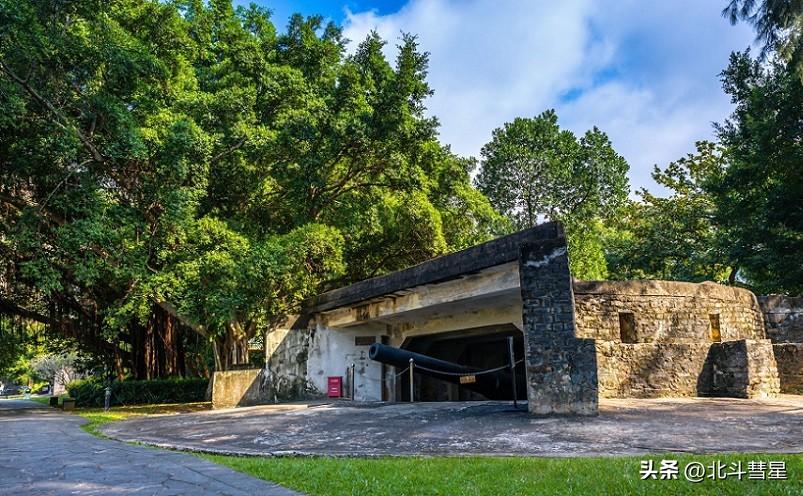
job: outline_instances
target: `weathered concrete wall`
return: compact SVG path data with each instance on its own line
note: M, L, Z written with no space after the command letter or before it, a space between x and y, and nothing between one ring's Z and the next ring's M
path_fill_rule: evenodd
M369 344L357 344L357 337L372 337L379 342L384 331L379 330L367 331L363 329L333 329L318 321L310 344L308 362L308 380L317 391L325 392L327 387L327 379L330 375L343 377L344 395L350 396L349 366L354 363L355 400L377 401L382 399L382 364L368 358Z
M528 407L532 414L565 414L596 415L598 411L598 394L596 353L593 339L578 339L575 334L574 304L565 238L522 244L519 270L523 312L523 322L525 337L525 360L528 385Z
M213 408L231 408L237 406L246 406L266 403L270 401L269 392L264 378L263 369L248 369L244 370L220 371L213 373L213 383L212 400Z
M767 337L775 343L803 343L803 297L790 297L779 295L770 296L759 296L758 300L764 315Z
M350 364L355 363L355 400L380 400L382 393L382 365L368 358L368 344L357 344L357 337L374 337L377 342L381 341L382 330L348 329L334 329L321 322L309 322L309 327L276 329L266 335L267 361L265 375L266 387L271 398L282 400L322 397L326 394L328 376L342 377L344 396L351 396L349 370Z
M634 314L638 342L710 342L710 314L719 314L721 340L726 341L742 339L765 339L762 313L753 294L746 290L709 283L700 284L668 281L574 281L578 336L611 341L620 341L619 312Z
M324 390L317 388L308 377L308 357L311 343L314 337L314 330L306 328L292 328L288 326L266 333L265 342L267 357L265 374L271 396L280 400L300 399L321 396Z
M803 394L803 343L777 343L773 345L773 350L779 374L780 384L780 391L784 393L795 394Z

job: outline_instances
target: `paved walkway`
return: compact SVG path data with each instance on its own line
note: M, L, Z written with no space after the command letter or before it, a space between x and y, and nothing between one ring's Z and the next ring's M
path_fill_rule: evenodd
M97 438L79 428L85 420L77 416L42 407L34 402L19 400L0 400L0 495L155 495L238 495L291 496L300 494L281 487L234 471L191 455L126 444L116 441Z
M772 400L751 400L724 398L650 399L602 400L599 417L533 417L523 411L513 411L510 403L490 402L417 403L354 403L343 401L305 405L276 405L143 418L109 424L104 432L119 439L135 440L182 449L255 455L306 454L357 456L392 454L480 454L562 456L615 455L669 452L718 453L722 452L803 453L803 396L788 395Z

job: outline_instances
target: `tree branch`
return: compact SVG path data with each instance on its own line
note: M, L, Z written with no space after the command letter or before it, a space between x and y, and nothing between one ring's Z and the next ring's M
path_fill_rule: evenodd
M93 157L94 160L100 163L105 163L106 159L89 139L78 129L61 122L62 117L58 109L50 102L42 96L32 87L28 84L27 80L22 78L17 75L8 67L6 63L0 60L0 69L25 90L31 97L42 105L52 113L56 117L52 120L55 124L65 130L74 132Z

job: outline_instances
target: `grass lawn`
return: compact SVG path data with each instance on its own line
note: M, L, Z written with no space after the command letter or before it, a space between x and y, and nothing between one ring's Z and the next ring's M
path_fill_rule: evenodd
M206 459L314 496L364 495L379 496L427 495L530 495L553 494L590 495L604 494L673 495L721 494L726 495L803 495L803 455L750 455L680 456L668 454L663 456L586 458L486 457L402 457L341 459L325 457L305 458L266 458L201 455ZM786 461L788 477L787 481L707 480L701 483L687 482L681 473L678 480L640 480L640 460L652 458L658 468L661 459L678 459L681 470L689 462L700 462L706 465L718 461L726 464L741 461L745 471L749 460Z
M85 418L89 421L80 427L88 432L97 436L104 437L99 429L104 425L111 422L123 420L134 417L149 415L187 413L211 409L211 402L199 402L195 403L166 404L146 405L118 406L113 407L107 412L102 408L76 408L73 413ZM49 406L49 397L31 397L32 400Z
M49 396L32 396L31 395L30 400L44 405L49 406Z
M149 415L186 413L203 410L211 409L211 402L201 402L197 403L145 405L123 406L113 407L107 412L100 408L77 408L73 412L85 418L89 421L80 427L90 433L102 437L103 435L99 429L104 425L111 422L123 420L134 417Z
M554 458L524 457L402 457L356 458L306 457L271 458L202 455L198 456L259 478L269 480L314 496L364 495L379 496L429 495L526 495L559 494L588 495L597 494L676 495L720 494L725 495L803 495L803 455L744 454L703 456L666 454L646 457ZM788 480L782 481L736 479L731 477L724 481L706 480L700 483L687 482L681 470L690 462L699 462L706 466L718 462L724 463L728 473L731 463L740 461L745 472L749 461L786 461ZM113 407L108 413L99 408L79 408L73 412L90 420L82 427L92 434L102 436L98 429L104 424L137 416L197 411L211 408L209 403L180 404ZM640 461L654 459L656 469L662 460L678 460L681 471L678 480L640 480ZM47 404L47 397L31 399Z

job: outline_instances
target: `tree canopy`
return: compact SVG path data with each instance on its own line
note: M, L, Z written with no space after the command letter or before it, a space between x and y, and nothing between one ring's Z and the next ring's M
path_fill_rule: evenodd
M727 238L726 261L739 270L740 277L757 291L803 294L803 267L800 257L803 252L803 123L803 85L793 65L779 61L764 64L751 58L748 52L732 54L729 67L722 73L723 87L736 106L732 116L717 128L720 141L728 150L728 163L721 176L712 181L709 188L717 207L716 221L723 229Z
M606 134L596 128L589 130L578 140L572 132L559 128L557 114L551 109L533 118L517 118L492 132L492 140L483 147L481 169L476 179L477 188L487 196L495 208L508 217L516 228L521 229L533 226L545 220L559 220L567 224L573 273L580 278L605 278L607 273L600 238L602 221L612 219L627 198L630 189L627 177L628 165L624 158L615 152Z
M318 17L292 16L285 32L277 32L266 9L234 7L227 0L164 3L151 0L0 2L0 256L4 280L0 295L6 311L45 322L137 368L135 363L161 354L141 349L156 334L170 335L176 327L214 342L218 368L248 360L247 340L323 288L399 268L491 237L502 221L484 197L470 187L471 162L457 158L436 140L437 120L425 116L427 58L411 35L401 37L397 59L391 63L381 52L385 42L373 33L348 55L340 29Z
M731 0L723 11L723 15L733 24L739 21L744 21L752 25L756 31L756 41L762 43L761 57L764 58L770 55L778 55L792 64L803 78L803 36L803 2L796 0Z
M726 163L725 151L722 146L709 142L697 142L697 152L674 162L663 170L656 166L652 176L656 183L670 191L669 196L657 196L643 188L638 191L638 199L630 202L622 211L622 216L611 224L611 229L605 234L608 264L612 277L618 279L641 279L645 278L679 280L698 282L708 280L733 283L736 272L727 265L724 250L728 243L723 231L715 222L717 207L708 189L711 182L721 175Z

